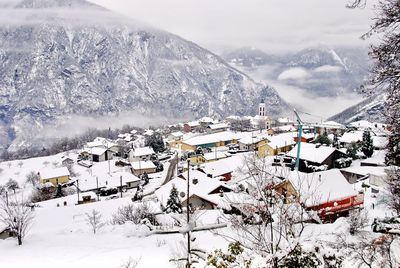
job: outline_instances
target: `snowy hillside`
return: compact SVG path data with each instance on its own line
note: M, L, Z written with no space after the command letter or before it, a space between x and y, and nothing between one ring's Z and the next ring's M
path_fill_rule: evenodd
M371 121L376 122L383 122L384 120L383 114L384 110L384 106L385 96L384 94L377 94L367 98L361 102L331 117L330 120L336 121L342 123L349 123L354 121L363 120Z
M0 118L1 147L14 150L24 146L32 146L37 139L48 140L41 135L62 122L69 120L73 122L75 117L83 118L87 117L114 116L113 121L118 122L117 114L133 112L130 118L137 118L144 114L150 118L162 115L169 118L196 117L207 115L220 116L232 114L253 114L256 106L263 96L269 107L271 114L281 114L286 105L272 88L254 82L251 78L228 65L221 58L191 42L169 33L149 27L125 18L82 0L61 1L57 0L24 0L11 7L10 3L0 8L0 17L4 20L0 29ZM66 133L55 133L56 137Z

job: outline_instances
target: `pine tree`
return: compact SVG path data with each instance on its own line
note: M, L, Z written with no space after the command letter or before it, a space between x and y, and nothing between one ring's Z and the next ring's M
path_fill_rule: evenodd
M367 131L364 131L362 139L362 147L361 149L363 153L367 158L371 157L374 151L373 141L371 137L370 131L366 130Z
M178 195L178 191L174 185L173 185L171 189L169 198L167 202L166 212L168 213L171 212L177 213L181 213L183 212L181 203Z

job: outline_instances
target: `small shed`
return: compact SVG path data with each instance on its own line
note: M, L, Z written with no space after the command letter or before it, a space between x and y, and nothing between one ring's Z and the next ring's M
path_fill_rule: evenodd
M156 171L156 165L151 161L134 161L136 162L131 162L131 166L132 172L134 175L139 176L145 173L148 174L155 173Z

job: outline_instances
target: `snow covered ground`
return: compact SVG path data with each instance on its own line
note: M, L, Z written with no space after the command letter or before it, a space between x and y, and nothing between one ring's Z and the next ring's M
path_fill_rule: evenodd
M121 225L111 225L110 220L119 207L132 203L133 192L123 193L123 198L110 199L102 197L101 201L82 205L75 205L77 198L77 194L57 199L50 200L39 203L34 212L35 216L34 222L22 246L18 246L14 238L0 240L0 267L108 267L120 267L130 259L138 262L138 267L176 267L169 260L181 251L180 256L184 256L183 242L186 240L182 234L161 234L148 236L148 228L142 225L127 224ZM30 184L25 183L26 176L29 172L59 166L65 153L52 156L13 161L0 163L0 185L4 184L11 178L16 179L22 188L16 192L23 192L24 196L28 197L32 189ZM303 244L313 246L323 242L335 240L335 235L342 233L348 233L348 225L346 219L342 218L331 224L307 224ZM386 194L383 188L377 186L363 188L362 182L352 185L356 191L364 189L365 193L364 209L368 212L369 221L364 230L371 231L370 225L374 217L392 216L391 212L386 208L385 198ZM97 163L91 169L74 164L75 171L78 175L83 184L84 178L102 177L107 176L110 168L110 173L124 171L124 168L114 166L115 160L111 160L109 165L108 161ZM220 236L216 235L209 231L201 231L194 234L196 238L194 245L208 252L218 249L226 250L229 242ZM163 183L168 167L166 162L163 172L151 174L149 184L145 187L146 199L154 211L159 211L159 203L151 193ZM102 213L102 218L107 224L94 235L86 220L86 213L90 213L94 209ZM213 224L221 221L219 210L201 212L197 224ZM243 158L239 155L231 158L231 163L240 166ZM377 151L371 160L378 162L382 160L382 152ZM227 227L218 231L226 234L233 235L232 229ZM352 164L352 169L363 169L358 160ZM353 263L345 262L343 267L352 267ZM77 154L70 152L69 157L74 158ZM380 192L372 194L372 188ZM64 200L68 201L67 206L63 206ZM167 222L169 216L163 216ZM234 171L234 177L239 174ZM197 266L204 267L204 263Z

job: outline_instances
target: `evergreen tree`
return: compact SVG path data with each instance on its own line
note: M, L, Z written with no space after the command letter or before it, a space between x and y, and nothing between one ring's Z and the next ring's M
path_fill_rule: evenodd
M373 141L371 137L370 131L366 130L367 131L364 131L362 139L362 147L361 149L363 153L367 158L371 157L374 151Z
M149 146L153 148L153 149L156 153L161 152L162 152L165 150L165 146L162 135L159 133L156 132L150 136L146 137L145 144L147 146Z
M58 183L57 187L54 197L55 198L57 198L65 196L64 192L61 185L59 184Z
M169 198L167 202L166 212L168 213L171 212L177 213L181 213L183 212L181 203L178 195L178 191L174 185L173 186L171 189Z
M358 158L357 154L359 149L359 145L358 147L357 143L353 142L352 143L348 145L346 150L346 154L353 159L353 160Z
M322 135L318 135L316 139L313 141L316 143L324 144L329 146L332 142L329 138L326 132L325 131Z

